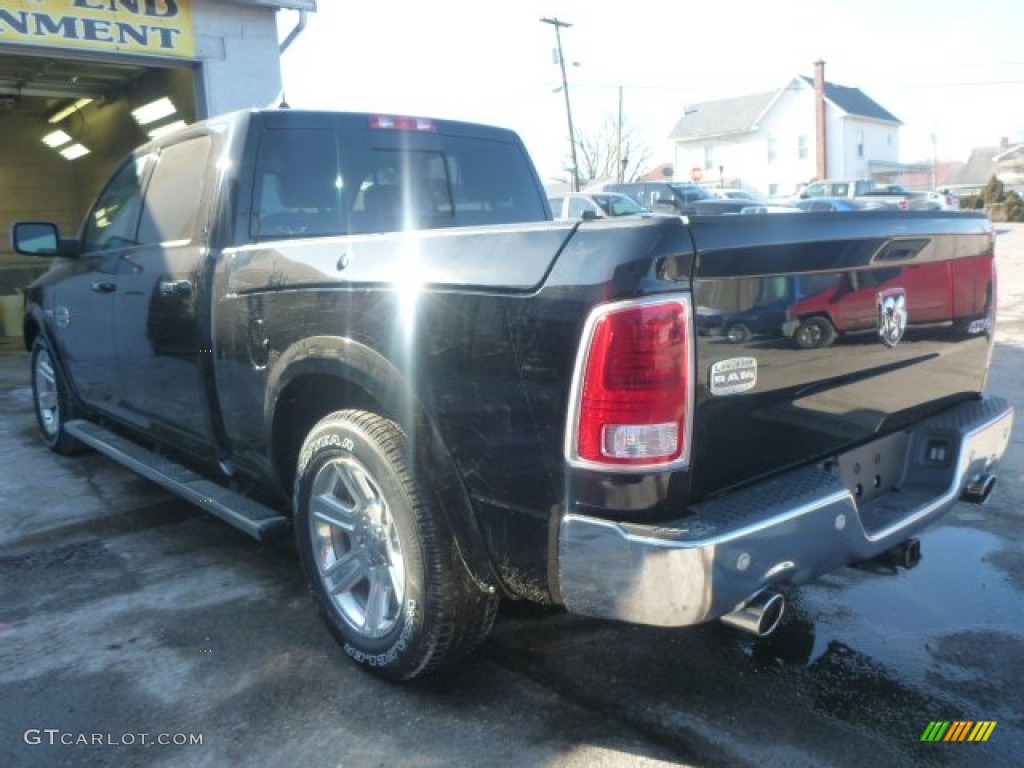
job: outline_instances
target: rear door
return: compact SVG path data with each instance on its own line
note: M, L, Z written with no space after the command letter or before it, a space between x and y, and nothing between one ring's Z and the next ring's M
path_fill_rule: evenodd
M208 135L197 135L159 150L145 193L138 233L139 246L121 260L115 313L117 360L117 401L124 417L136 425L188 447L202 456L211 452L214 443L203 372L213 351L209 346L202 269L205 252L204 240L212 186L209 168L212 140Z

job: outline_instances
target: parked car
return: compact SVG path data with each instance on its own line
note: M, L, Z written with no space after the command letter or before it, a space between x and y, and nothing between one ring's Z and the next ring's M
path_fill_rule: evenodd
M733 214L739 213L746 207L759 204L760 201L750 200L751 199L722 198L716 196L706 199L696 200L691 203L693 214L700 215L710 215Z
M876 210L882 207L881 205L848 198L822 197L798 200L794 202L794 206L805 212L823 212Z
M741 199L759 201L761 198L746 190L739 189L720 188L710 190L714 196L725 199Z
M696 184L676 182L631 182L629 183L610 183L603 186L602 191L622 193L632 198L641 205L655 212L681 214L695 214L694 204L696 201L715 200L715 196L706 188Z
M611 192L589 193L574 193L561 197L548 199L555 220L574 220L650 214L650 210L644 207L627 195Z
M775 202L763 202L765 203L746 204L737 212L744 215L791 213L799 213L800 209L787 203Z
M935 210L935 206L920 194L906 189L896 184L881 184L870 178L863 179L827 180L811 183L797 195L800 200L828 197L833 198L854 199L884 208L903 210Z
M924 193L925 197L931 202L936 205L938 210L959 210L959 199L948 190L942 190L938 191L928 191Z

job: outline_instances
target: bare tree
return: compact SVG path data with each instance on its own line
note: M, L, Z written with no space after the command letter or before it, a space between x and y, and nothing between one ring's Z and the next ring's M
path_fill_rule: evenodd
M581 184L598 179L607 179L618 180L617 164L622 163L622 181L634 181L648 169L652 154L650 148L638 139L633 129L623 126L620 148L618 137L617 120L614 115L607 115L600 127L592 131L578 130L576 138L577 159L579 164L578 172ZM571 162L566 162L566 167L571 173Z

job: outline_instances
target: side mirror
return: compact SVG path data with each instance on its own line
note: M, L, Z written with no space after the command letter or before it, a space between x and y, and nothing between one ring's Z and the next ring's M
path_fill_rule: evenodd
M60 240L57 225L47 222L18 222L13 225L12 232L12 244L16 253L32 256L54 256L58 255Z
M584 210L581 214L581 220L586 221L592 221L600 218L597 212L593 210Z

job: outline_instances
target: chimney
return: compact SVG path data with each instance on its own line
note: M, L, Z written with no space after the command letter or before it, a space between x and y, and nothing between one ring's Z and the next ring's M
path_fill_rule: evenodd
M814 83L815 91L816 159L816 175L819 180L828 178L827 155L827 139L825 101L825 61L819 60L814 63L815 71Z

